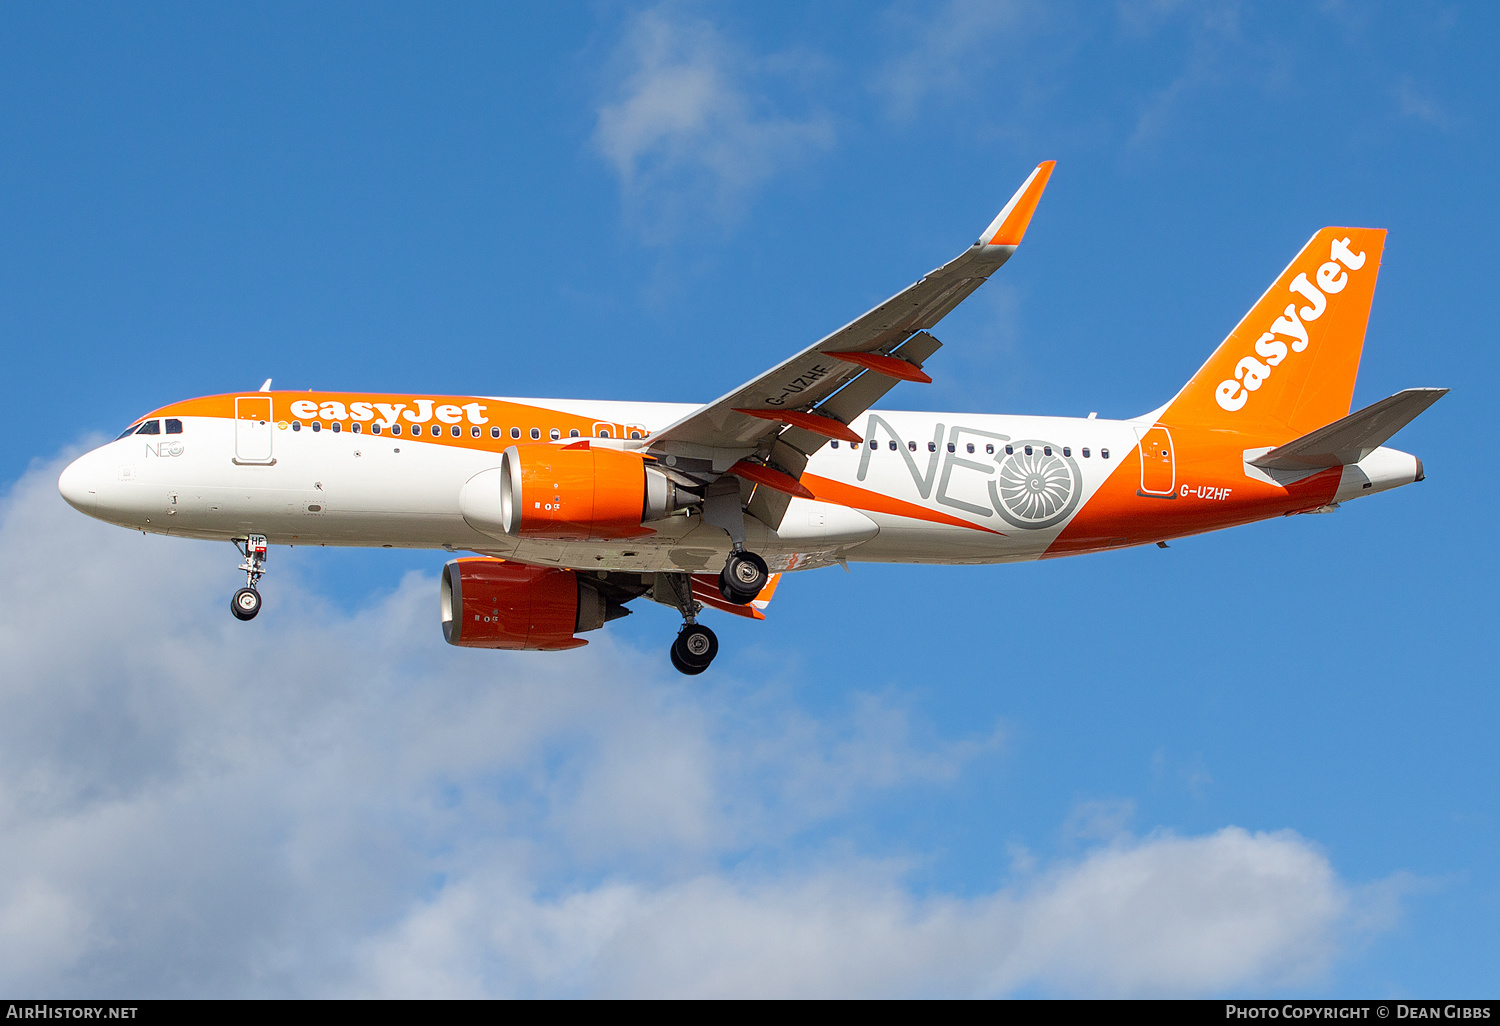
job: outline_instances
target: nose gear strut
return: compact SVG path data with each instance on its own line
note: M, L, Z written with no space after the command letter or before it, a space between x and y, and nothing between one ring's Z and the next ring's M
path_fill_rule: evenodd
M231 611L236 618L245 621L253 619L260 611L262 600L256 586L264 574L268 550L267 538L262 535L250 535L241 543L240 539L233 539L234 544L245 560L238 568L246 573L246 586L236 591L231 599Z

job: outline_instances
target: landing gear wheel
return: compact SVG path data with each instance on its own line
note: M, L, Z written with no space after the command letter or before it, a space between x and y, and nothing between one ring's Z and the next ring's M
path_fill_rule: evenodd
M238 568L246 573L246 586L235 592L231 601L231 609L234 616L241 621L252 620L260 610L262 602L256 586L265 573L266 558L269 546L265 535L249 535L243 540L233 539L234 544L245 560Z
M730 554L719 576L718 584L720 593L726 601L739 605L748 604L764 589L769 579L768 567L762 558L754 553L741 551Z
M244 587L235 592L231 602L231 609L235 617L243 621L247 621L256 617L261 608L262 600L257 590L250 587Z
M696 675L707 669L715 657L719 646L714 632L703 625L694 623L685 625L670 648L670 658L674 667L686 675Z
M677 649L675 643L669 650L670 661L676 670L685 675L696 675L700 674L706 670L707 666L691 667L681 661L677 653Z

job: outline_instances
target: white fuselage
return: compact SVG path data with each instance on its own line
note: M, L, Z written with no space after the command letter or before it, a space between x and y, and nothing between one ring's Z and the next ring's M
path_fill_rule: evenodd
M354 433L352 424L272 425L248 443L240 422L222 417L182 417L180 434L128 435L80 457L59 481L67 501L101 520L154 533L227 540L262 533L274 544L433 548L476 551L534 564L619 571L718 570L731 548L728 535L696 514L681 514L649 524L655 534L623 541L586 542L521 539L474 525L460 506L465 484L501 462L498 448L435 443L426 436ZM804 478L858 490L860 502L792 500L777 530L747 519L747 546L764 557L772 570L806 569L844 561L987 563L1035 559L1042 555L1151 427L1152 416L1135 421L996 415L870 411L861 421L864 444L828 444L809 459ZM1065 503L1018 521L996 492L1008 444L1017 455L1028 445L1066 459L1073 473ZM692 405L551 400L495 400L632 425L654 432L696 408ZM1378 480L1377 490L1411 480L1406 458ZM249 443L260 447L250 461L238 459Z

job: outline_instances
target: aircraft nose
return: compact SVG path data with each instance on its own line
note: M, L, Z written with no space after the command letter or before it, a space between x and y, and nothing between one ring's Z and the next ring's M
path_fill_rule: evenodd
M95 472L90 465L92 461L89 454L85 454L68 465L59 477L58 488L61 495L69 504L83 512L91 512L98 505L98 489Z

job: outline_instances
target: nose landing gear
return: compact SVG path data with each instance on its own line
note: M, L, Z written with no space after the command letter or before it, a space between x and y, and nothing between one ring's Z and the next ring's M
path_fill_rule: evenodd
M236 591L231 599L231 611L236 618L242 621L252 620L261 609L262 601L256 586L265 572L268 544L265 536L251 534L242 545L239 539L234 540L235 547L246 559L238 569L245 571L247 576L246 586Z

